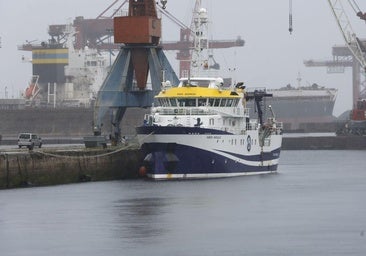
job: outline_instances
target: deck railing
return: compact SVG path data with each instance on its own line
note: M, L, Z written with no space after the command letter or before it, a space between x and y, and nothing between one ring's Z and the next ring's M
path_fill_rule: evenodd
M243 117L248 116L249 118L249 109L247 108L243 109L243 108L221 107L186 107L182 108L178 107L155 107L154 110L156 112L165 115L215 115L219 113L220 114L226 116L230 116Z

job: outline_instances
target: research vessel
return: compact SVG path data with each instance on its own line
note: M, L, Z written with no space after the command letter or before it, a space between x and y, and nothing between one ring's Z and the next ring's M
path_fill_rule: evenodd
M263 119L263 98L270 96L264 89L256 89L248 92L240 82L234 87L224 87L221 78L182 78L178 86L165 85L160 93L156 97L158 106L152 108L150 114L146 114L143 125L136 128L139 142L145 155L141 168L151 179L172 179L213 178L272 173L277 171L282 143L282 124L276 121L274 113L265 123ZM252 100L256 103L258 118L254 119L250 118L247 102Z

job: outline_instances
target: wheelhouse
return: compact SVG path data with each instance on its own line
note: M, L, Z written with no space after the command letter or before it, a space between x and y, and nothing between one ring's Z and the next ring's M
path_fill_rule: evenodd
M165 87L156 97L157 104L162 107L238 107L241 97L236 91L229 90L228 88L224 88L223 81L221 78L191 78L193 79L184 78L180 80L180 84L176 87Z

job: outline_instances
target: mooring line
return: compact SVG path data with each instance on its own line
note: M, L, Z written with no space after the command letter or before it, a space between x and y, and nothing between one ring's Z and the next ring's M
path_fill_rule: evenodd
M90 155L74 156L57 154L40 151L33 151L33 153L37 153L48 156L59 158L69 158L73 159L84 158L91 158L102 157L114 154L133 146L134 145L127 145L129 146L122 147L115 150L111 152L95 155ZM78 152L83 152L81 151L75 151Z
M36 154L37 153L57 158L69 158L73 159L86 158L94 158L103 157L117 153L126 149L130 147L136 146L136 144L132 144L122 147L119 148L111 152L101 154L97 155L90 155L74 156L57 154L49 153L41 151L29 151ZM143 140L152 135L155 132L151 132L151 133L145 136L142 140ZM76 152L80 152L82 151L78 151Z

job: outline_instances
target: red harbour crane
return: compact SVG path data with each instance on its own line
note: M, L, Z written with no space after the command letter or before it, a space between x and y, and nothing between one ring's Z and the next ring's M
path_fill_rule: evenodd
M116 16L129 1L127 0L116 0L104 10L94 19L86 19L81 16L75 18L73 22L75 29L75 49L82 49L86 47L110 51L119 49L120 45L114 43L111 39L113 36L113 17ZM195 19L201 8L201 0L196 0L190 27L186 25L165 9L164 1L158 7L161 13L180 27L180 37L179 41L173 41L161 42L162 49L169 51L177 51L176 58L180 63L180 68L179 73L181 77L189 70L191 57L191 50L194 45L193 35ZM40 44L26 43L19 47L20 50L31 51L36 48L53 47L62 45L65 41L66 36L65 32L67 24L58 24L50 25L48 32L51 37L48 42L43 42ZM208 48L211 49L238 47L244 46L245 42L239 35L236 39L230 40L208 40ZM215 62L211 68L218 69L219 65Z

